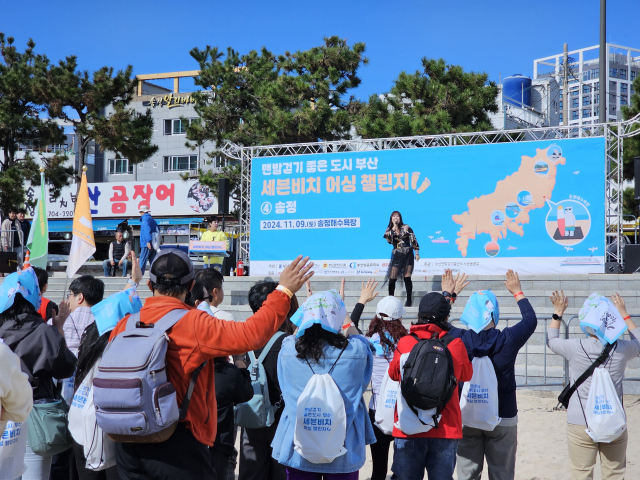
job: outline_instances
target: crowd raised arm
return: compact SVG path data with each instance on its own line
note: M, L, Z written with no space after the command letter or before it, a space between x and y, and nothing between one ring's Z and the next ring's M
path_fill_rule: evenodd
M311 261L298 257L282 273L278 282L262 280L250 288L248 299L253 315L245 322L235 322L233 315L220 309L224 297L222 276L213 268L196 273L188 256L177 250L163 250L152 259L147 287L153 294L143 303L137 294L143 273L132 252L132 275L123 290L104 299L104 283L86 274L73 280L68 298L57 305L45 299L47 272L31 268L8 276L0 287L0 385L1 426L7 435L21 440L10 450L0 441L0 465L9 478L47 478L52 470L75 471L79 479L145 478L232 479L238 462L240 480L357 480L369 444L373 464L371 480L384 480L391 469L393 479L452 479L456 468L458 479L480 479L486 461L489 478L515 479L518 438L518 413L515 363L519 352L535 332L539 321L515 271L507 270L504 284L520 311L521 320L502 329L498 297L488 289L470 293L458 318L464 329L452 325L452 309L470 284L468 275L443 272L440 291L427 293L419 301L417 321L408 326L405 306L393 295L378 299L377 280L362 282L360 296L349 315L345 301L345 279L337 290L313 291ZM549 297L555 311L547 332L547 346L569 362L570 383L558 400L567 407L567 443L573 478L592 478L597 456L601 458L602 478L625 478L627 437L621 382L628 362L640 354L640 333L619 294L608 299L592 293L580 310L580 326L586 337L561 338L562 318L570 302L561 290ZM46 442L37 441L36 428L70 433ZM46 424L35 420L46 409L63 423ZM27 472L12 466L16 449L21 449ZM375 316L363 326L362 319L368 304L375 302ZM300 305L295 293L306 284L306 300ZM392 441L394 445L392 465L387 464ZM370 385L371 396L367 406L363 397ZM240 426L240 450L234 447ZM608 417L596 415L606 405Z

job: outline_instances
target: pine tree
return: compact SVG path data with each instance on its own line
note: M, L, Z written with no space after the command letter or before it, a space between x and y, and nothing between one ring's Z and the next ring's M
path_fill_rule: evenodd
M63 119L73 125L78 144L78 172L82 170L86 160L86 153L90 142L95 141L101 148L115 152L117 158L127 158L130 164L137 164L151 157L158 149L151 141L153 130L153 119L149 108L143 115L127 107L133 99L136 83L132 76L133 67L129 65L124 71L120 70L115 73L112 67L103 67L91 74L87 71L77 71L77 57L70 56L49 70L49 77L52 87L48 105L49 116ZM109 106L114 111L108 116L104 115Z
M21 145L36 150L51 144L63 143L64 137L63 130L51 119L44 119L39 116L46 111L46 99L50 86L46 80L49 62L46 56L34 53L35 43L30 39L24 52L19 52L14 45L14 39L0 32L0 146L3 150L3 155L0 159L0 208L5 214L9 207L25 204L25 181L30 181L34 185L40 185L39 168L32 153L21 155L19 151ZM57 154L41 160L46 169L45 176L50 186L50 192L57 198L62 187L69 184L69 178L73 173L73 168L64 165L68 158L63 154Z
M363 104L356 121L356 132L364 138L376 138L454 133L493 130L487 112L497 112L497 102L498 88L495 82L489 82L487 73L466 72L459 66L446 64L442 58L438 60L422 58L422 70L412 74L401 72L390 92L384 95L372 95L367 104Z

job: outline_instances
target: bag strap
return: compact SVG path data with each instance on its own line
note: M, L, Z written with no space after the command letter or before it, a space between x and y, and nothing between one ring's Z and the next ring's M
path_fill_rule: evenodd
M340 352L336 360L333 365L330 369L328 373L330 375L331 375L341 356L344 352L349 344L347 343Z
M258 365L259 364L263 364L264 361L270 350L274 344L277 340L279 338L283 335L284 335L284 332L278 331L271 338L267 344L266 344L257 360Z
M180 413L179 417L179 421L183 421L186 417L190 402L193 391L198 377L203 368L207 365L208 361L206 361L195 369L192 375L186 394L181 403L179 411Z
M613 349L617 342L614 342L614 344L607 344L598 357L585 371L574 383L567 392L566 396L567 402L579 387L588 378L592 375L596 368L603 364L607 359L612 349Z
M163 333L174 326L175 324L187 314L189 310L181 309L175 309L165 315L153 324L154 331ZM126 331L135 329L137 324L140 320L140 313L138 312L129 316L125 330Z

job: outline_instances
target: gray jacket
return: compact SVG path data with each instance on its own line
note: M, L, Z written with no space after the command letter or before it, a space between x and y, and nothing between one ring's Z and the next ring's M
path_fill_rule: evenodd
M563 339L559 338L559 329L548 328L547 344L553 352L560 355L569 361L570 375L571 384L597 359L605 346L596 338L583 338ZM618 340L607 361L604 365L610 375L616 389L621 405L623 396L622 383L625 369L629 361L640 354L640 329L637 328L629 332L632 340ZM570 399L567 415L567 424L586 425L583 409L586 405L591 383L591 376L582 384Z
M34 400L55 398L56 391L53 379L62 379L72 377L78 360L67 347L64 337L55 327L46 324L43 319L36 315L22 314L17 317L19 321L7 320L0 325L0 337L20 359L22 371L28 375L33 391Z
M0 228L1 232L1 241L3 249L8 248L6 249L12 250L14 246L20 246L20 237L17 233L13 233L9 230L22 231L20 223L16 218L13 222L10 218L6 218L2 223Z

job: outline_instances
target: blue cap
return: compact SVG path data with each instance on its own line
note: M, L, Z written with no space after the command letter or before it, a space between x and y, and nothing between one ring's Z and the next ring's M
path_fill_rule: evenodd
M40 307L41 299L39 286L37 277L33 268L29 268L10 274L0 286L0 313L5 312L14 304L15 296L19 293L34 306L37 311Z

